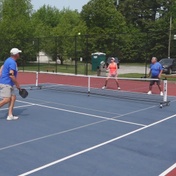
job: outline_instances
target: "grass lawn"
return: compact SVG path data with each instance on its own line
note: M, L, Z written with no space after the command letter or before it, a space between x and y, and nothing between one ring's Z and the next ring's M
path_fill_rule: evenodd
M21 66L17 68L21 71L25 70L23 71L37 71L54 72L71 73L75 74L75 65L70 65L66 64L64 65L48 64L29 64L25 66L23 66L25 67ZM78 63L77 68L77 74L81 74L85 75L86 73L86 64L84 63ZM96 75L97 73L96 71L92 71L91 69L91 65L89 63L88 65L88 74L91 75Z
M139 78L144 77L144 74L134 73L128 73L124 74L119 74L119 77L130 78Z
M122 77L127 78L140 78L146 75L142 74L136 73L129 73L127 74L119 74L119 77L121 77L124 78ZM169 81L176 81L176 75L170 75L162 74L162 77L160 78L165 79L165 78Z

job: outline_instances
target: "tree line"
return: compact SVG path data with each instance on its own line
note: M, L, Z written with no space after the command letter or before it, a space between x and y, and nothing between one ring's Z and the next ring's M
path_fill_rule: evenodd
M121 0L90 0L87 4L83 6L81 12L75 10L71 10L67 8L60 10L54 7L44 5L38 10L34 11L30 0L0 0L0 59L4 60L8 55L10 48L15 46L23 49L23 57L29 60L35 60L38 52L43 51L55 60L59 57L63 60L68 58L83 57L84 60L90 59L92 53L97 51L106 53L110 56L115 56L119 57L121 61L127 62L142 62L153 56L160 58L169 56L168 47L170 45L170 57L176 57L176 40L174 40L174 36L176 33L176 4L175 0Z

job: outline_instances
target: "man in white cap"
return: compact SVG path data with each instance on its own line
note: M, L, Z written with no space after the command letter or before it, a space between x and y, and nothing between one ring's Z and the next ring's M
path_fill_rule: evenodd
M20 57L19 53L23 52L17 48L12 48L10 51L10 57L6 59L2 67L1 68L0 86L1 90L1 97L3 98L0 102L0 107L1 107L6 104L9 103L9 106L7 120L17 120L18 118L18 117L13 115L13 110L16 98L16 96L14 92L14 87L15 85L17 89L20 89L20 86L17 80L17 76L18 70L16 60Z

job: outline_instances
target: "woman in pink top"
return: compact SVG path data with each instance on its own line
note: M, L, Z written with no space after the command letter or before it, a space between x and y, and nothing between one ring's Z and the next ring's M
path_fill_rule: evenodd
M118 68L117 64L115 63L115 59L113 58L111 58L111 62L108 67L107 70L109 70L108 77L106 78L105 85L101 88L104 89L105 89L107 85L108 81L110 77L114 77L119 91L120 89L119 83L117 78L118 74L117 72Z

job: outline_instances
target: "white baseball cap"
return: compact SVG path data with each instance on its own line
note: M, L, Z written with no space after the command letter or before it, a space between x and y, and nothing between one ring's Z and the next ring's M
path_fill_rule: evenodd
M22 52L22 51L17 48L12 48L10 51L11 56L12 55L15 55Z

